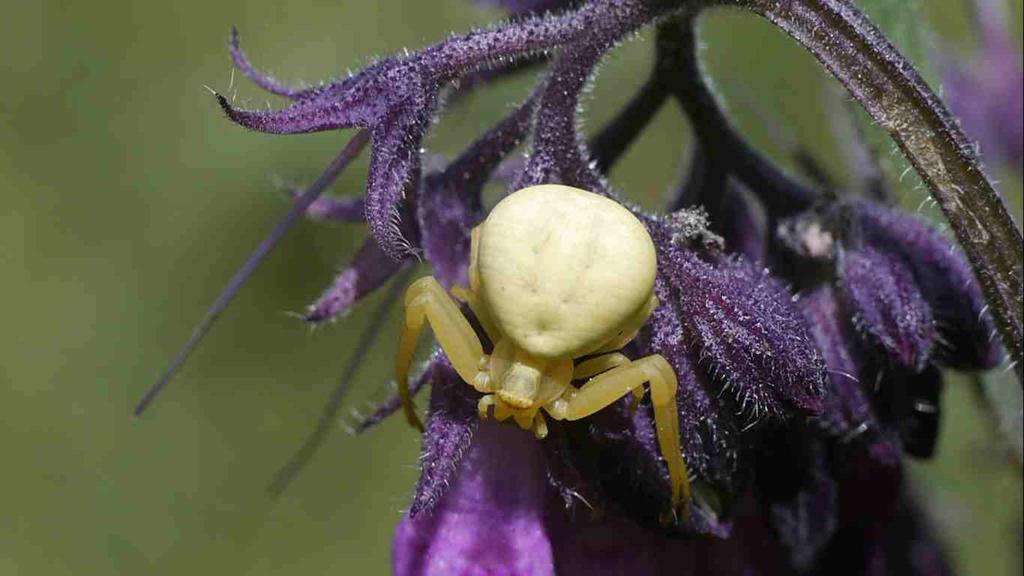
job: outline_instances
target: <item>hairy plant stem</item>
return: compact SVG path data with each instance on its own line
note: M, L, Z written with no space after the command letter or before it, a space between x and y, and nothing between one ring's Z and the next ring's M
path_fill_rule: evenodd
M806 48L839 80L872 118L891 135L926 184L948 220L975 272L1020 381L1024 384L1024 365L1022 337L1022 261L1024 257L1021 232L1012 221L1001 199L984 173L975 151L947 108L926 84L914 68L868 19L848 0L722 0L707 2L708 6L735 6L758 14L782 29Z

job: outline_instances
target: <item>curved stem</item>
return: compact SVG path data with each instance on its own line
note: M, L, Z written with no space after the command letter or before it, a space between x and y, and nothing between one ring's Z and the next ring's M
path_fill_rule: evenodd
M975 271L1019 379L1024 383L1024 360L1022 356L1022 260L1024 256L1021 233L1010 217L1001 199L983 172L977 155L949 111L925 83L913 67L867 18L848 0L719 0L708 4L731 5L752 11L775 24L804 46L839 80L875 121L891 135L926 184L944 213Z

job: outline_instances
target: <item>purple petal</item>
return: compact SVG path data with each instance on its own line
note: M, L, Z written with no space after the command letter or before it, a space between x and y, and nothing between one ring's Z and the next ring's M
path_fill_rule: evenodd
M797 410L815 414L820 412L826 374L825 366L800 314L787 291L763 271L742 260L726 260L715 266L698 258L695 254L678 246L665 229L656 230L654 235L659 251L659 271L672 285L671 299L678 305L689 342L713 376L737 397L743 411L753 418L782 416Z
M543 443L549 485L560 499L565 512L570 515L581 513L586 514L595 509L603 509L606 505L599 488L597 478L589 478L579 459L581 455L577 453L569 429L573 425L559 422L549 423L549 432Z
M960 250L947 239L922 220L910 214L869 202L859 202L855 206L865 243L879 250L903 257L912 270L918 286L932 311L940 337L937 352L940 361L959 369L987 369L996 366L1002 360L1002 351L991 318L986 311L987 305L968 263Z
M380 286L409 263L396 261L385 255L373 239L369 238L364 243L351 262L335 279L331 286L310 308L305 318L309 322L318 323L331 319L346 312L357 302Z
M898 257L870 248L840 251L839 264L839 282L845 301L854 317L856 327L876 344L881 346L895 362L906 368L920 370L929 362L937 336L931 309L925 301L909 267Z
M529 433L511 425L488 420L481 423L472 440L462 439L459 444L470 446L456 474L451 477L451 488L437 503L431 514L409 515L401 521L396 531L393 552L393 573L397 576L456 576L499 575L546 576L555 574L553 553L544 520L547 494L540 443ZM425 453L425 457L435 459L446 455ZM426 435L428 439L434 434L429 427Z

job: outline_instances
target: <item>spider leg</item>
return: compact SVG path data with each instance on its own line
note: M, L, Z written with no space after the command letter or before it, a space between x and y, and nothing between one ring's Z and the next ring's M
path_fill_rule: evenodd
M605 354L591 358L575 366L572 378L575 380L587 379L622 365L631 362L626 355L616 352ZM644 394L644 390L641 386L632 390L632 398L629 408L630 417L636 411Z
M405 320L396 357L396 371L399 391L406 417L411 425L422 431L423 425L416 413L409 393L408 374L419 336L425 322L429 322L438 342L448 357L456 371L463 380L481 391L487 391L487 373L482 368L486 360L481 343L468 320L463 316L457 305L433 277L424 277L412 283L405 292Z
M671 487L673 507L681 505L684 520L689 517L690 490L687 468L681 454L677 407L675 402L677 383L677 378L672 368L661 355L651 355L619 366L596 376L579 388L570 388L564 396L544 406L555 419L576 420L590 415L610 405L627 393L642 389L644 383L649 382L659 446L668 468Z

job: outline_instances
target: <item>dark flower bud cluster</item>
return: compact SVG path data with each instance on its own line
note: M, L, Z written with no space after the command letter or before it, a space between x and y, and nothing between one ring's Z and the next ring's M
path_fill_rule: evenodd
M420 464L422 472L409 509L394 535L395 574L603 574L946 573L945 563L901 487L900 455L931 456L937 434L942 367L981 371L999 364L1002 354L982 292L965 257L950 241L919 219L884 204L800 183L750 146L728 120L705 82L697 59L696 16L709 2L659 0L497 1L512 17L501 25L457 36L408 55L382 59L352 76L304 90L282 85L252 67L233 32L229 49L237 67L257 85L292 102L276 111L243 110L217 96L229 119L252 130L283 134L354 128L360 131L314 186L295 194L295 214L351 222L365 218L373 234L308 313L310 323L335 318L421 257L445 288L467 283L471 231L488 213L481 193L488 181L511 181L510 191L535 184L560 183L607 195L630 207L648 228L657 249L656 308L628 353L662 355L677 373L680 446L691 476L693 504L689 519L669 517L670 487L648 399L634 407L625 399L580 422L552 422L543 442L512 426L478 419L476 391L461 381L441 351L428 359L410 391L431 390ZM660 108L671 99L688 115L697 137L689 172L663 213L644 213L604 177ZM451 161L428 169L421 145L445 98L542 65L533 93ZM644 27L656 28L657 48L650 76L620 113L588 143L577 130L581 96L606 53ZM732 2L769 17L799 38L800 18L820 8L870 27L849 3ZM325 187L368 142L372 148L365 195L358 199L318 198ZM397 397L384 403L357 428L363 432L401 407ZM277 232L246 267L254 266L281 234ZM245 273L211 312L215 317Z

